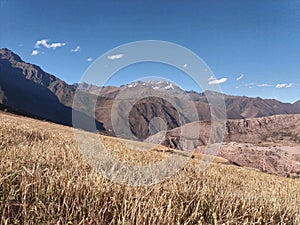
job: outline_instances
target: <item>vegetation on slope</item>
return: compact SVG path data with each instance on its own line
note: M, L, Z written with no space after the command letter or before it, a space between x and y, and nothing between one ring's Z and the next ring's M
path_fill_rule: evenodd
M300 181L266 174L254 170L217 163L212 163L203 173L199 169L199 162L197 157L191 160L188 165L171 178L161 183L147 187L132 187L115 184L97 174L84 160L77 148L75 139L71 128L21 117L0 113L0 218L1 224L170 224L295 224L300 224ZM134 157L128 156L129 152L115 139L102 137L114 152L125 160L143 160L151 162L167 156L168 151L138 152L147 155Z

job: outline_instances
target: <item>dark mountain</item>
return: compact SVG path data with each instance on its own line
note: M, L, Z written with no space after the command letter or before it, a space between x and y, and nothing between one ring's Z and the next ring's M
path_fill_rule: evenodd
M293 104L295 108L295 111L300 112L300 100L297 101Z
M189 107L185 107L184 99L188 96L192 100L197 112L199 120L210 120L210 108L206 96L209 92L200 93L192 91L186 92L168 81L139 81L119 87L108 86L106 87L100 87L84 83L70 85L56 77L43 71L40 67L23 61L19 56L4 48L0 50L0 100L1 108L9 108L9 111L13 111L67 125L72 125L72 112L73 100L77 89L79 93L75 106L74 106L78 113L86 118L95 117L97 121L97 126L100 130L105 129L113 134L113 125L111 121L112 107L124 92L131 90L136 97L141 96L146 96L150 93L163 93L173 97L175 103L182 109L182 113L189 116L184 118L184 122L179 120L180 114L174 107L173 103L158 97L148 97L139 99L135 102L129 101L132 106L127 119L124 114L120 113L120 117L129 122L129 126L132 132L139 139L145 139L151 134L149 124L153 118L159 117L165 120L168 129L172 129L185 124L196 120L193 110ZM228 119L238 119L267 116L279 114L293 114L300 113L300 100L294 104L283 103L273 99L252 98L226 95L210 92L210 96L214 96L223 95L226 105Z
M72 125L72 109L64 104L70 102L72 93L74 92L74 88L54 76L44 72L40 67L23 62L20 57L16 55L12 52L6 49L0 49L0 102L2 107L17 113L51 121L57 123L70 126ZM78 111L76 113L83 121L90 117L85 114ZM103 124L96 120L96 128L103 131ZM83 122L80 128L87 129Z

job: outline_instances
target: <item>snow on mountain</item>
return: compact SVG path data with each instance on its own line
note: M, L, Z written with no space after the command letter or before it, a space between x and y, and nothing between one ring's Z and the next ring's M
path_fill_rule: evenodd
M173 90L180 91L182 92L183 90L171 82L170 81L162 80L150 80L146 81L139 81L133 82L125 86L128 88L132 88L140 86L143 86L151 88L155 90Z

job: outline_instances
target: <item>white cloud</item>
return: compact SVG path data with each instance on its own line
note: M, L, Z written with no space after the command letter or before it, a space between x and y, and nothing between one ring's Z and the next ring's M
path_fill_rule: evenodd
M71 49L72 52L79 52L80 50L80 46L78 46L74 49Z
M115 55L111 55L107 57L107 58L111 60L115 60L120 59L124 57L124 54L117 54Z
M276 88L289 88L293 86L293 83L289 83L289 84L284 83L282 84L278 84L277 83Z
M86 60L90 62L94 60L92 59L94 58L90 57Z
M35 56L33 55L38 55L39 53L39 51L37 50L33 50L31 54L31 55Z
M44 40L40 40L35 43L35 48L41 48L39 47L43 46L49 49L55 49L59 47L61 47L67 44L65 43L58 43L60 42L54 43L48 43L48 40L46 39L42 39Z
M51 48L56 49L57 47L61 47L65 45L65 43L53 43L49 45L48 44L48 48Z
M241 80L244 76L244 74L241 74L240 76L236 78L237 81Z
M183 67L186 68L189 66L186 64L184 64Z
M229 79L227 78L216 79L212 76L207 80L209 80L208 84L211 85L215 85L224 83Z
M274 85L270 84L257 84L257 87L272 87Z

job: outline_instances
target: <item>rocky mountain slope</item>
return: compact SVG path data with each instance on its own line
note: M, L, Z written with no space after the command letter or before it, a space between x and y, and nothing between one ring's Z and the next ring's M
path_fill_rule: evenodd
M223 141L228 142L234 141L235 142L259 144L257 143L268 142L285 141L300 144L300 114L295 114L293 115L277 115L265 117L234 120L227 120L225 125ZM193 122L166 132L160 132L148 138L147 141L155 143L159 142L167 146L184 149L180 144L179 139L186 139L193 143L193 148L205 146L209 143L211 132L211 121L199 121L197 122ZM199 136L192 138L188 131L193 131L196 127L199 128ZM161 133L165 134L162 137Z
M300 178L300 114L293 115L277 115L266 117L235 120L230 120L226 121L226 127L223 142L218 152L212 151L212 153L216 153L220 156L225 158L238 165L256 168L265 172ZM160 143L166 146L183 150L194 150L203 153L210 154L210 150L205 147L212 141L210 139L211 121L200 121L198 122L193 122L166 132L161 132L149 137L146 141L152 143ZM193 132L197 126L200 130L198 137L192 136Z

